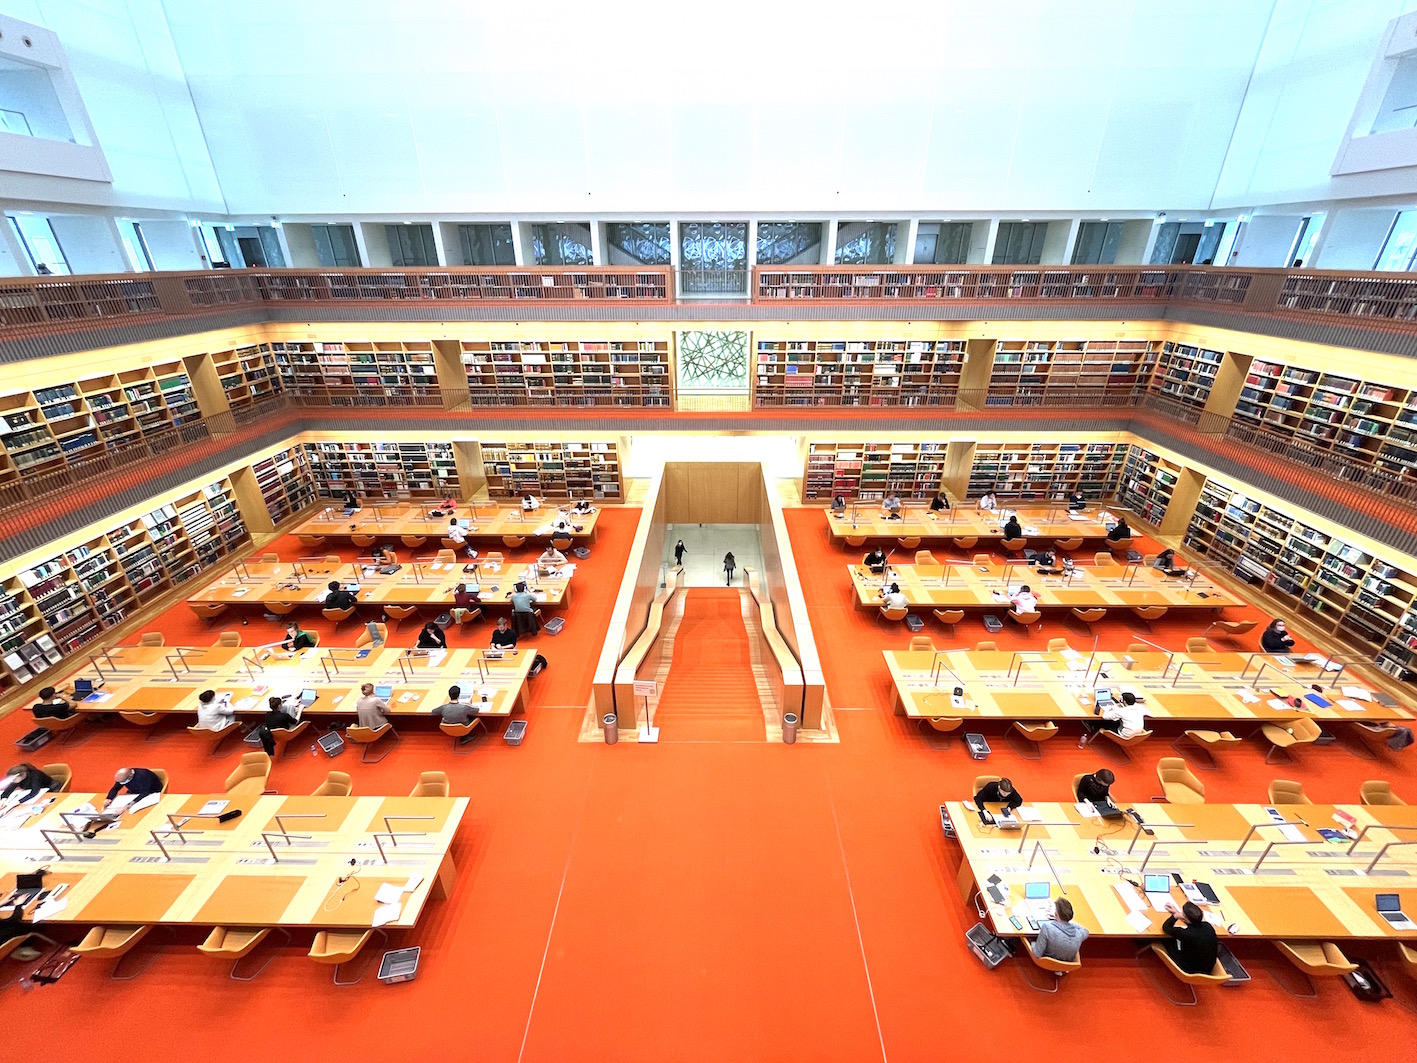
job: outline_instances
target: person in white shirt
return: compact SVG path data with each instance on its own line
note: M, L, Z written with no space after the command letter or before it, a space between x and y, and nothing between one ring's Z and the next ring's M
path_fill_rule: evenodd
M450 522L447 533L447 538L459 545L465 544L466 538L466 532L459 523L457 519L453 518Z
M1124 739L1131 738L1146 730L1146 718L1144 710L1132 692L1123 692L1120 700L1100 710L1100 718L1079 741L1080 748L1086 745L1103 730L1111 731Z
M887 494L882 503L883 512L889 516L894 516L899 514L901 509L901 501L897 493L892 492Z
M197 717L197 727L213 731L220 731L235 721L235 714L231 707L229 694L218 695L214 690L203 690L198 696Z
M523 495L521 504L524 511L529 512L533 512L540 508L540 500L529 493Z
M1011 596L1011 602L1017 612L1021 614L1034 613L1038 611L1038 600L1033 594L1029 585L1022 585L1015 595Z
M994 492L988 492L978 500L977 507L978 511L995 511L997 508L997 500Z
M892 583L884 598L883 603L885 609L903 609L908 608L909 603L907 598L896 583Z

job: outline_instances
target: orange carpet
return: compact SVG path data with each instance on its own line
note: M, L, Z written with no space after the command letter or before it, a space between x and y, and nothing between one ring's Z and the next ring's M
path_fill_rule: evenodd
M565 634L536 640L552 667L534 682L527 743L515 749L494 738L454 757L445 739L413 729L381 765L341 758L359 793L406 793L423 768L442 768L472 805L454 852L459 876L450 900L430 903L418 928L395 939L425 948L418 980L399 986L332 987L328 970L305 959L310 935L297 936L256 982L239 985L194 949L199 933L186 934L133 983L109 983L106 963L83 960L55 987L0 991L7 1057L106 1062L119 1044L158 1045L160 1054L220 1063L247 1059L255 1042L269 1055L321 1063L383 1063L420 1057L512 1061L934 1060L1004 1054L1091 1063L1100 1051L1122 1061L1155 1054L1207 1061L1239 1056L1253 1063L1348 1054L1358 1042L1373 1060L1405 1059L1417 1019L1392 1004L1360 1005L1338 981L1322 981L1316 1002L1291 1000L1263 972L1282 963L1269 946L1241 944L1236 950L1256 979L1243 989L1210 991L1194 1010L1169 1007L1138 971L1126 943L1089 942L1082 971L1054 998L1030 992L1012 967L986 972L966 949L962 934L975 920L955 888L958 855L940 836L936 806L967 791L979 766L954 742L945 750L889 711L877 651L907 637L850 611L843 554L827 544L821 510L789 511L788 524L835 706L840 745L743 743L577 744L597 642L623 569L636 514L609 510L591 560L581 568ZM1301 751L1295 763L1269 768L1253 741L1202 776L1216 801L1259 801L1271 777L1298 778L1316 800L1353 800L1363 778L1388 778L1408 800L1417 800L1411 750L1363 761L1345 742ZM215 786L231 768L228 758L208 758L181 734L156 742L107 726L79 745L54 753L74 765L78 786L95 786L118 765L140 761L168 767L179 788ZM1045 747L1042 762L1025 762L992 733L988 771L1011 774L1027 798L1061 798L1073 773L1098 766L1102 753L1078 750L1066 734ZM1142 803L1155 790L1155 757L1172 752L1161 734L1117 771L1119 796ZM293 749L272 776L282 793L309 792L332 764ZM1152 640L1174 646L1199 625L1161 623ZM1104 645L1126 644L1136 633L1124 622L1102 628ZM161 627L171 635L192 630L182 606ZM1389 968L1394 990L1417 996L1417 983ZM13 741L28 720L0 721L0 737ZM954 641L971 644L983 631L964 623ZM1357 945L1351 953L1381 960L1387 950ZM1049 623L1040 637L1057 637L1064 625ZM408 624L394 641L412 642Z
M763 714L752 672L747 633L742 614L742 592L728 588L690 588L685 591L684 609L674 641L671 667L654 717L662 741L765 741L766 735Z

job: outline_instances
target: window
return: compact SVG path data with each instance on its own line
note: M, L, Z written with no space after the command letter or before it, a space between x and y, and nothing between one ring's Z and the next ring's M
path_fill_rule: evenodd
M392 265L396 267L426 267L439 265L431 225L426 224L414 225L385 225Z
M609 223L606 227L606 238L610 248L609 264L636 263L646 265L669 265L672 260L672 249L669 223Z
M746 290L747 250L747 222L705 222L701 223L682 223L680 229L681 292L707 294L713 293L738 294Z
M917 264L962 264L967 262L973 234L973 222L921 223L917 228L917 236L913 261Z
M592 243L589 223L556 223L532 225L533 256L537 265L562 266L593 265Z
M821 223L777 222L760 222L757 227L756 248L756 262L761 265L811 264L819 262L823 228Z
M1417 125L1417 55L1407 55L1399 59L1371 129L1373 134L1410 129Z
M839 265L893 264L895 258L897 226L893 223L852 222L839 224L838 229L835 262Z
M130 266L133 270L138 272L151 271L155 269L150 251L141 230L140 224L132 220L120 219L117 223L124 250Z
M1392 226L1374 267L1378 271L1404 272L1412 270L1414 255L1417 251L1417 210L1407 210L1398 214Z
M458 228L463 264L487 267L515 265L511 226L503 224L460 224Z
M1123 234L1124 222L1093 221L1081 223L1073 252L1072 263L1082 265L1111 264L1115 262L1118 248Z
M352 224L316 224L311 226L312 236L320 265L327 267L356 267L362 266Z
M1304 218L1291 251L1291 256L1286 265L1301 267L1310 262L1312 255L1326 217L1326 213L1319 213Z
M69 274L70 270L61 248L47 218L30 214L10 216L10 223L36 274Z
M1011 222L999 222L991 264L1039 264L1049 223Z
M199 229L210 261L214 266L219 263L223 265L229 264L224 250L216 232L211 225L200 225Z

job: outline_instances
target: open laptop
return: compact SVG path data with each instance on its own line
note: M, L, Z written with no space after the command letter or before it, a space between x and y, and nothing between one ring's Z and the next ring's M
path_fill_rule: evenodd
M1036 918L1047 918L1053 914L1053 907L1051 901L1051 884L1046 881L1025 882L1024 893L1024 899L1031 914Z
M1377 893L1375 900L1376 910L1394 929L1405 930L1417 930L1417 924L1401 910L1401 899L1399 894L1393 893Z
M74 680L74 696L76 700L82 700L94 692L93 680L86 678L78 678Z
M1161 912L1166 910L1166 905L1172 902L1171 891L1172 878L1166 874L1144 874L1143 879L1143 891L1154 910Z
M381 698L386 699L392 695L393 689L391 685L385 684L377 684L374 689L375 696Z
M1093 808L1099 817L1105 820L1121 818L1124 814L1109 798L1103 798L1092 802Z

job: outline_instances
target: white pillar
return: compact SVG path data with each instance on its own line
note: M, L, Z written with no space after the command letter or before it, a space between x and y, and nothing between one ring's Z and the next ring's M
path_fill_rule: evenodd
M435 221L430 223L438 266L446 268L449 263L444 244L442 225Z
M607 264L603 247L603 225L596 220L589 220L592 259L592 263L597 266L603 266Z
M981 264L992 264L995 247L998 234L999 220L996 216L987 221L987 234L982 255L980 260Z
M746 261L749 273L757 265L756 250L758 222L755 218L748 221L746 244Z
M827 222L826 238L823 242L823 252L822 265L831 265L835 263L838 223L837 219L833 218Z
M897 262L901 264L914 264L914 251L918 236L920 218L910 218L905 225L904 240L898 242ZM902 246L904 250L904 258L901 251Z
M1141 258L1141 264L1150 264L1151 260L1159 234L1161 228L1164 223L1159 217L1153 221Z
M275 230L285 265L289 267L293 266L294 262L286 236L283 224L277 222L273 222L273 226ZM194 230L198 238L199 245L201 244L200 235Z
M368 267L371 263L369 252L365 238L363 223L357 221L352 223L352 228L357 250L362 266Z

